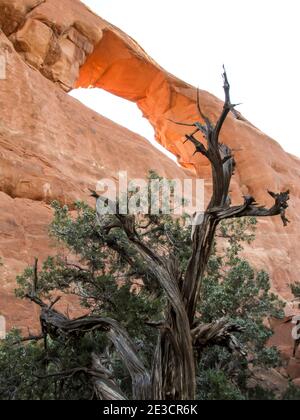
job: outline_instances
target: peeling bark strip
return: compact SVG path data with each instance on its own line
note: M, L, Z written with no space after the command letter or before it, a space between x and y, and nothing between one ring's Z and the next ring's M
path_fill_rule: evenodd
M236 164L230 148L220 142L219 137L226 118L234 108L230 100L230 87L225 69L223 70L225 101L223 111L215 125L202 113L198 94L197 104L201 122L190 125L196 129L185 138L195 145L195 153L200 153L208 159L212 167L213 189L212 197L204 216L202 224L196 227L193 233L193 244L192 253L186 273L179 273L179 263L173 255L166 257L156 253L136 230L136 221L134 216L125 216L117 213L113 222L105 223L102 216L98 215L99 235L103 241L109 231L114 228L122 230L143 261L150 275L153 291L158 286L163 290L168 302L164 318L160 323L147 323L159 330L156 350L153 359L151 377L137 353L131 339L121 325L112 319L93 317L87 317L71 320L53 309L57 299L49 306L44 303L35 295L38 279L37 260L34 271L33 293L26 296L42 308L40 321L44 338L48 335L53 339L77 337L96 330L106 332L131 376L134 399L144 400L148 399L161 400L194 400L196 385L195 362L205 347L214 345L225 346L233 351L246 355L233 333L242 332L240 327L223 319L211 324L202 325L195 317L197 303L200 298L201 287L211 253L217 226L222 220L249 216L263 217L280 215L285 227L289 222L285 213L288 207L289 191L277 194L269 192L276 203L269 209L258 205L253 197L246 196L242 205L232 206L229 194L230 184ZM93 384L97 398L114 400L125 398L116 381L102 365L100 356L92 355L92 369L79 368L69 373L64 372L57 375L72 375L83 372L89 376ZM106 245L121 256L129 265L134 267L134 262L127 249L108 237ZM201 134L206 144L196 138L196 134ZM94 191L93 197L101 199Z
M99 331L106 332L108 337L114 345L117 352L127 368L132 380L133 397L138 400L145 400L150 399L151 393L150 380L150 376L142 362L139 358L134 345L127 333L117 321L107 318L91 317L87 317L71 320L52 308L57 303L58 299L49 306L36 297L34 293L26 297L42 308L40 317L40 321L44 338L48 335L54 340L61 338L67 339L80 337L92 331ZM83 370L90 376L95 388L95 393L103 399L126 399L122 392L118 387L115 380L111 377L111 373L102 366L100 357L92 354L93 366L92 370L77 369L76 374ZM37 261L35 266L37 269ZM37 279L34 283L37 284ZM41 337L36 338L41 340Z

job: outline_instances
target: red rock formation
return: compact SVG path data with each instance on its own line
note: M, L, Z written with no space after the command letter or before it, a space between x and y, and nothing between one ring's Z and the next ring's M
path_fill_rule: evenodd
M7 79L0 81L2 108L0 123L0 187L1 195L0 210L0 252L5 264L1 271L0 312L8 316L9 324L28 325L32 322L31 309L13 299L14 276L37 255L42 257L50 252L46 226L52 216L48 203L55 198L67 203L79 198L86 198L87 187L103 176L115 177L118 170L127 169L132 176L144 174L152 168L164 175L185 177L185 173L138 136L118 126L89 110L64 93L76 87L90 87L101 88L135 102L154 127L157 141L177 156L182 166L191 169L206 180L209 189L210 170L207 162L200 156L193 156L193 146L183 143L184 129L171 123L169 119L191 122L198 118L195 103L196 89L169 74L150 58L134 40L112 25L97 16L77 0L0 0L0 24L3 30L0 41L0 52L7 58ZM242 118L231 115L222 134L223 141L236 149L237 171L232 188L233 201L240 201L242 194L252 194L263 204L270 204L266 189L278 190L291 189L292 199L289 214L292 224L284 230L280 220L260 220L256 244L246 252L258 268L265 268L271 273L274 289L285 298L290 297L288 284L300 279L299 248L299 216L297 209L300 203L300 160L288 154L275 142ZM205 91L200 91L200 98L203 110L214 122L222 106L222 102Z
M54 251L53 247L48 239L47 227L52 217L50 202L55 199L71 205L77 199L88 199L88 187L94 188L97 181L103 178L116 178L119 170L127 170L131 177L145 177L150 169L172 178L185 178L187 173L153 147L143 138L119 126L85 107L62 90L59 84L55 85L32 67L27 65L4 34L0 38L0 52L7 57L6 80L0 80L1 104L0 137L0 256L4 265L0 269L0 314L5 315L9 326L32 326L36 317L31 305L14 298L15 277L22 272L27 265L32 264L34 257L39 256L41 260ZM24 27L28 25L28 19L20 30L26 40ZM41 51L46 49L34 47L31 51ZM31 65L36 61L31 56ZM39 26L33 23L34 29Z
M178 157L180 164L187 168L193 168L198 176L206 179L209 186L210 168L207 161L200 155L193 156L194 149L192 145L184 143L185 128L173 124L169 120L193 122L199 118L196 108L196 89L177 79L162 69L135 44L130 38L114 28L106 28L102 39L81 69L76 87L99 87L125 98L136 102L155 129L157 141ZM232 115L226 123L222 136L225 143L236 149L237 171L232 187L233 201L238 202L243 194L252 194L263 204L270 203L266 193L267 188L275 190L290 189L293 193L290 213L292 225L286 229L282 229L280 220L261 220L257 239L254 249L248 249L248 254L258 267L266 267L271 274L275 289L285 298L291 297L288 285L298 279L300 274L300 266L295 245L299 239L299 216L296 211L296 207L299 202L299 194L300 160L288 154L273 140L254 127L241 116L238 120ZM205 91L200 91L200 98L203 111L215 122L223 103Z

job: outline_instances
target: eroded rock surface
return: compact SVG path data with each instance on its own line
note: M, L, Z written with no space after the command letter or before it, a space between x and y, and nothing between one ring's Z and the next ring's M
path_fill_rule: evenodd
M129 178L137 178L146 177L150 169L173 179L193 176L182 169L139 136L86 108L82 104L65 93L61 88L45 78L42 74L26 64L13 47L10 41L2 34L0 38L0 47L7 57L6 80L0 80L1 117L0 122L0 255L3 265L0 269L0 314L5 315L9 326L33 326L37 317L30 304L18 300L14 297L15 277L23 271L26 266L33 263L35 255L42 260L55 251L48 237L48 226L52 218L50 204L54 199L71 206L78 199L89 200L89 187L94 189L98 180L105 178L118 180L118 172L122 170L127 171Z
M166 148L177 156L182 166L191 169L207 180L207 190L210 183L210 168L207 161L201 155L193 156L193 145L184 144L183 137L187 129L175 125L168 120L194 122L198 117L195 103L196 93L195 88L177 79L165 71L147 55L137 43L117 28L97 16L77 0L67 0L27 1L9 2L0 0L0 9L3 15L9 10L3 29L10 38L21 57L43 75L64 90L69 90L76 87L98 87L135 102L154 127L157 140ZM300 160L288 154L273 140L254 127L241 116L236 118L233 114L227 122L222 134L223 140L236 150L236 157L238 164L237 172L232 187L232 197L235 202L240 202L242 194L252 194L263 204L272 204L266 192L268 188L275 191L290 189L292 198L289 214L292 224L283 230L280 220L261 220L255 250L249 249L248 254L258 267L266 267L271 274L274 287L284 298L291 298L289 284L300 278L300 266L297 245L300 239L299 216L296 210L299 200ZM222 106L222 102L205 91L200 91L200 97L202 108L212 121L216 120ZM16 16L23 16L17 25L12 17L14 8ZM59 180L53 188L58 188L61 184ZM36 191L29 194L36 196Z

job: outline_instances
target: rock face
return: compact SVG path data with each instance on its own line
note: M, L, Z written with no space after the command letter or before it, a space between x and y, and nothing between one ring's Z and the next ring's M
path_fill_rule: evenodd
M37 44L28 43L30 51L30 66L5 35L0 34L0 52L6 56L6 79L0 81L1 101L0 136L0 255L3 265L0 269L0 314L6 316L8 327L15 325L22 327L33 326L37 315L31 305L14 298L15 277L38 256L41 260L54 251L53 246L48 239L47 228L52 217L52 213L49 204L55 199L70 205L79 199L87 200L89 195L88 188L94 188L98 180L104 178L117 179L119 170L127 170L130 178L146 177L150 169L172 178L183 178L190 175L158 151L143 138L119 126L85 107L62 90L60 84L54 84L33 67L33 63L39 63L45 49L42 45L37 45L43 39L38 36ZM30 19L18 32L15 39L26 41L40 28L39 21ZM27 36L24 28L28 28Z
M157 141L177 156L181 165L206 180L208 193L210 188L210 167L200 155L193 156L193 147L182 142L186 129L173 124L169 120L192 122L198 119L195 88L169 74L150 58L135 41L115 27L94 14L78 0L0 0L0 55L6 59L6 79L0 80L1 102L0 138L0 252L4 265L0 270L0 313L7 317L9 326L14 325L24 326L32 324L34 317L31 306L15 300L13 296L14 278L35 256L44 257L53 251L47 237L47 225L51 219L50 202L55 199L71 204L77 199L87 199L87 188L94 186L98 179L105 177L116 178L118 170L127 170L132 177L145 176L150 169L171 177L186 177L187 173L151 146L145 140L88 109L64 93L78 87L100 88L135 102L154 127ZM252 194L263 204L272 204L266 192L267 188L276 191L290 189L292 198L288 216L292 223L285 230L279 219L267 219L260 221L256 243L246 251L248 256L258 268L266 268L271 274L274 289L285 299L290 299L289 284L300 279L299 221L300 187L300 160L288 154L273 140L258 130L241 116L231 115L222 133L223 141L236 149L237 170L232 187L232 202L240 202L242 194ZM215 122L223 103L205 91L200 91L202 110Z

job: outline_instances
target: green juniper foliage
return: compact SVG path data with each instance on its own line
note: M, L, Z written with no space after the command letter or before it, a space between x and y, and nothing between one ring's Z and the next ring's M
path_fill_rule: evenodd
M224 317L228 318L243 327L243 333L239 334L238 339L248 354L247 359L238 354L232 354L227 349L215 347L206 349L202 355L199 367L200 398L206 399L214 394L216 398L220 397L220 389L224 390L223 399L231 399L237 389L243 398L250 398L250 394L246 384L251 376L251 370L256 366L267 368L279 366L280 362L279 354L275 348L267 348L266 343L273 333L265 324L265 319L269 316L279 318L284 316L283 310L284 306L270 290L269 276L263 271L257 273L241 255L244 243L251 243L255 237L254 233L256 224L256 219L242 219L222 224L218 235L223 243L217 253L217 244L215 244L214 251L210 259L207 275L204 281L201 300L198 309L204 322L212 322ZM206 387L202 385L206 382Z
M292 384L290 384L287 390L283 396L283 400L287 400L285 401L292 400L300 400L300 389L294 385Z
M78 297L85 313L118 320L133 339L146 366L150 367L157 339L157 330L148 325L148 321L158 322L162 319L166 305L166 300L158 285L153 292L153 279L150 272L135 251L122 230L116 228L109 230L99 228L94 209L79 201L76 205L76 214L58 203L53 203L55 215L49 231L59 246L59 254L46 260L39 269L39 280L35 291L39 298L46 300L54 294L71 294ZM198 319L206 324L226 317L245 329L237 337L247 353L247 357L229 351L222 347L208 348L198 356L198 399L217 399L240 400L252 398L247 384L254 366L270 367L279 364L278 353L273 349L268 349L265 345L272 333L265 325L264 320L269 316L281 317L283 307L275 295L270 292L269 276L264 272L257 273L241 255L244 243L249 243L254 239L255 219L242 220L226 222L220 226L204 283L198 308ZM101 354L104 366L113 373L126 396L131 397L130 377L104 333L91 333L67 342L63 339L55 341L48 338L46 349L43 341L22 342L18 332L12 331L0 345L0 399L93 399L93 390L84 372L71 374L78 367L90 367L92 353ZM153 248L162 255L172 253L178 257L181 271L186 268L191 252L191 229L180 219L160 214L156 216L149 215L138 218L136 229ZM29 267L18 279L17 297L23 298L32 292L34 269Z
M296 282L295 284L291 285L291 289L293 294L295 297L296 298L300 298L300 282Z

